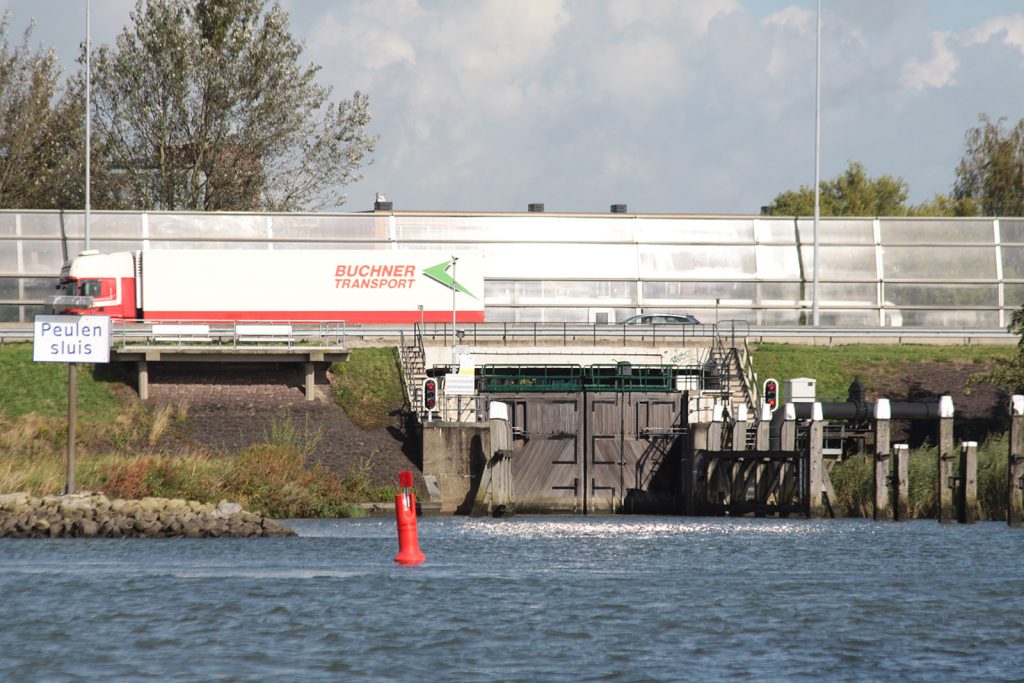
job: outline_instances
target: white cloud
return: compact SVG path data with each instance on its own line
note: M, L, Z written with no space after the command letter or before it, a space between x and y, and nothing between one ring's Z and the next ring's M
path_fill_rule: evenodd
M916 58L905 64L902 70L902 83L911 90L919 91L928 88L943 88L956 84L955 76L960 60L947 44L951 34L943 32L935 32L932 37L933 54L929 60L924 62Z
M630 107L641 105L646 106L678 95L678 91L692 79L681 64L675 43L662 36L647 33L631 36L605 48L595 58L594 79L606 96Z
M601 173L605 179L621 183L625 178L631 183L642 181L646 182L652 180L654 176L652 165L652 159L648 156L642 156L621 151L611 151L605 157Z
M968 45L984 43L1002 34L1002 43L1015 47L1024 54L1024 15L1019 14L1011 16L993 17L967 33L966 41Z
M796 6L787 6L781 10L764 18L761 23L765 26L776 26L786 28L790 28L802 34L806 34L816 30L816 12Z
M674 31L681 30L690 35L702 36L707 34L712 21L718 17L741 10L741 4L735 0L612 0L608 5L608 17L613 28L620 31L637 24L657 27L661 29L669 27Z

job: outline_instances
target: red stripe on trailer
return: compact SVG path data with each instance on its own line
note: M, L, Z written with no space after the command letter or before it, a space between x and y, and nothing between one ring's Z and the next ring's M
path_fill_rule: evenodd
M145 311L142 316L144 320L265 321L344 321L354 323L413 323L420 322L443 323L452 321L452 311L414 311ZM484 323L484 311L456 311L456 323Z

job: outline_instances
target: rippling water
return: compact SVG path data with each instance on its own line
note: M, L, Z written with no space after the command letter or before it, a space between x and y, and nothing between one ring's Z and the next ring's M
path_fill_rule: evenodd
M519 517L510 520L420 519L420 542L428 562L412 569L393 565L397 539L393 519L293 521L299 538L240 540L0 540L0 680L376 680L810 680L1021 680L1024 649L1024 532L995 523L941 527L935 522L880 524L856 520L831 521L625 517Z

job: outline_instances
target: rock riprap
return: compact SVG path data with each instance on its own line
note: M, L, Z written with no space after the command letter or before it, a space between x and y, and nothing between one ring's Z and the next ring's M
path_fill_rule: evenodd
M109 499L102 494L84 492L70 495L37 497L22 493L0 495L0 537L29 538L73 537L144 538L184 537L191 538L293 536L294 531L274 520L243 510L241 504L222 501L217 505L186 500L149 497L137 500Z

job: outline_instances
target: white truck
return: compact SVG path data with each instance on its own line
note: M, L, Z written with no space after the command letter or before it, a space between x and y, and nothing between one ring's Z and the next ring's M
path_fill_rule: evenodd
M94 251L83 252L64 266L59 287L63 294L92 297L92 307L70 311L74 313L107 315L114 319L239 321L342 321L365 323L452 322L453 310L458 323L484 322L483 264L481 252L380 249L376 250L258 250L154 249L104 254Z

